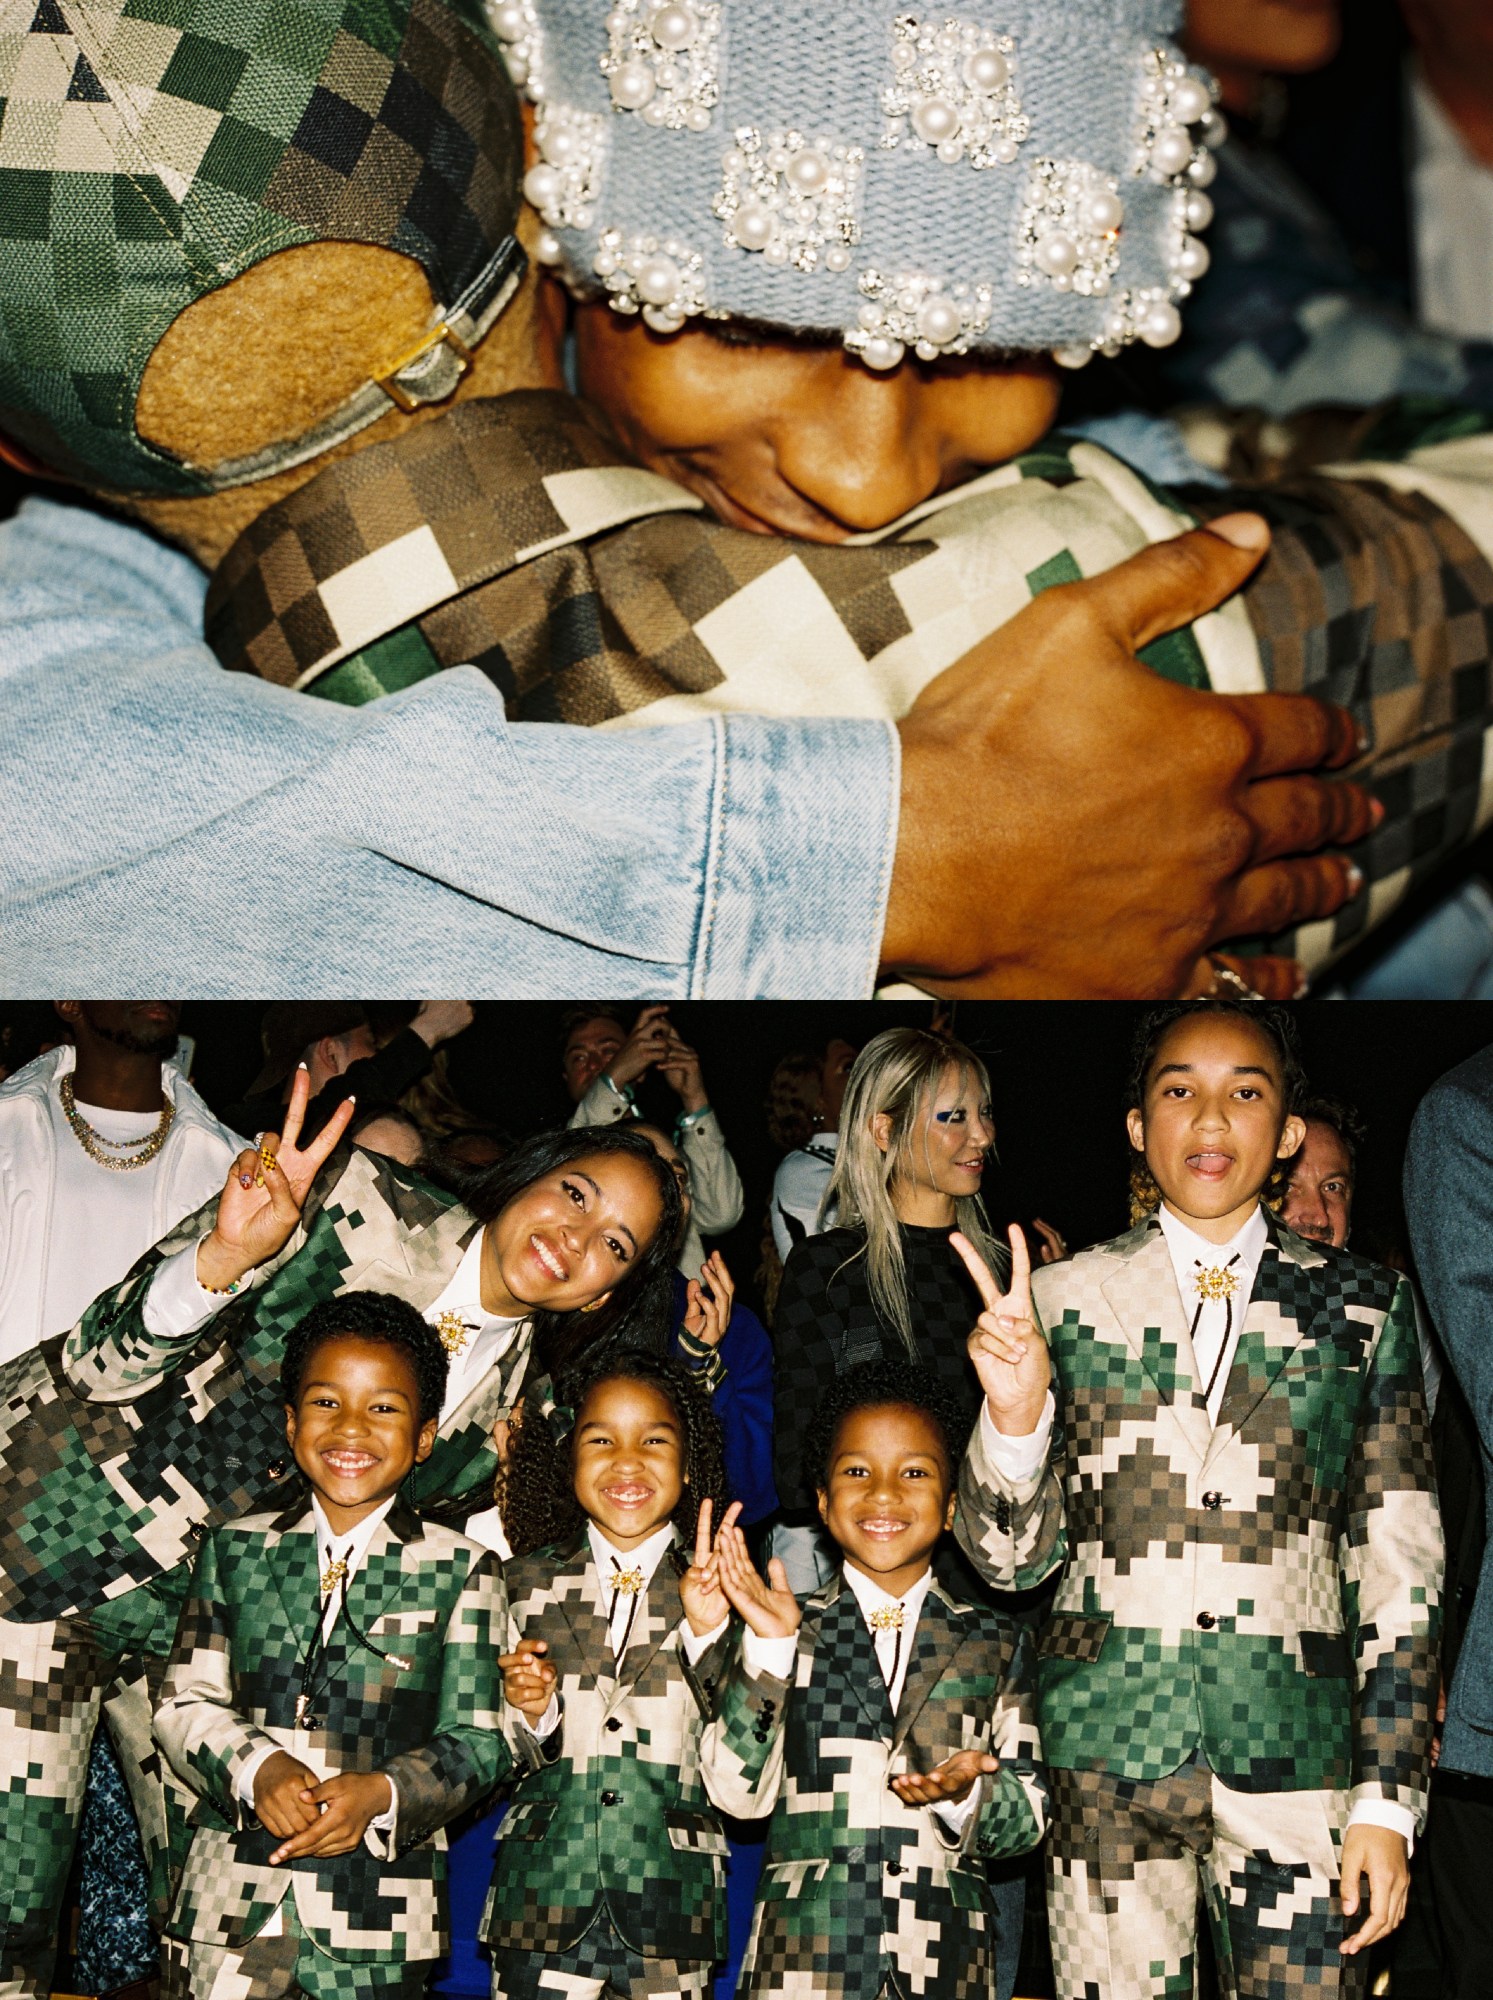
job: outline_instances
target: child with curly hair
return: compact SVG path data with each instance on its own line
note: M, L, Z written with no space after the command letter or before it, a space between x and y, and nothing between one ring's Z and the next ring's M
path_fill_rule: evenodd
M716 1812L751 1818L768 1809L781 1737L798 1608L776 1563L766 1585L750 1567L733 1506L726 1511L721 1433L706 1392L677 1358L623 1349L560 1383L553 1409L528 1408L512 1442L503 1495L504 1524L511 1544L509 1646L503 1658L509 1741L525 1775L504 1824L481 1934L492 1949L494 2000L536 2000L547 1993L577 2000L701 1997L726 1946L725 1836ZM734 1608L747 1629L739 1647L728 1637Z

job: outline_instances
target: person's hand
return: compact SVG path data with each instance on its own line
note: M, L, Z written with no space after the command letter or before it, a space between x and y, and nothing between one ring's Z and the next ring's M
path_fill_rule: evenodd
M1058 1230L1039 1217L1033 1217L1033 1226L1041 1240L1038 1255L1039 1262L1045 1266L1066 1260L1069 1254L1066 1240Z
M659 1072L670 1086L680 1096L683 1110L688 1113L704 1109L709 1101L703 1085L700 1061L697 1053L670 1028L667 1049L657 1065Z
M312 1181L341 1138L356 1109L355 1098L344 1098L327 1120L319 1135L303 1148L298 1144L309 1095L309 1074L303 1064L296 1070L281 1133L264 1133L258 1149L245 1149L232 1164L219 1201L213 1230L199 1244L196 1263L198 1282L212 1290L225 1290L284 1247L297 1226Z
M693 1562L679 1579L679 1591L682 1605L692 1632L702 1638L729 1616L729 1603L722 1589L718 1561L712 1543L711 1525L713 1506L709 1498L700 1501L697 1519ZM727 1512L724 1522L733 1523L740 1506Z
M317 1823L319 1815L314 1805L308 1803L308 1794L319 1782L317 1774L282 1749L268 1756L255 1774L253 1810L264 1828L279 1840L305 1831Z
M1008 1231L1012 1260L1010 1283L1005 1294L969 1239L956 1230L949 1238L978 1288L984 1307L968 1340L968 1351L996 1429L1004 1435L1027 1436L1037 1427L1051 1379L1051 1364L1047 1345L1037 1327L1031 1299L1029 1255L1023 1231L1013 1223Z
M555 1692L558 1672L544 1656L548 1649L545 1640L522 1636L512 1653L500 1655L498 1663L503 1676L505 1701L535 1723L542 1719Z
M903 1802L911 1806L930 1806L940 1803L958 1803L964 1801L979 1776L999 1771L999 1759L989 1752L965 1750L955 1753L932 1771L925 1774L906 1773L892 1779L889 1786Z
M271 1865L303 1856L332 1856L351 1852L360 1845L371 1821L389 1810L394 1802L392 1783L386 1774L346 1772L314 1784L301 1795L313 1814L311 1827L297 1831L270 1854Z
M605 1072L618 1087L633 1083L665 1055L672 1039L665 1004L655 1003L642 1008L630 1032Z
M411 1029L432 1049L459 1034L471 1026L475 1017L473 1005L467 1000L424 1000L410 1024Z
M927 687L898 726L902 745L901 819L882 950L882 977L907 977L935 993L1024 997L1172 997L1215 975L1203 956L1216 943L1262 936L1335 911L1362 882L1341 848L1366 836L1383 812L1360 785L1301 774L1348 763L1358 751L1356 725L1347 711L1297 694L1231 696L1182 688L1137 661L1138 648L1214 608L1244 582L1265 551L1269 530L1256 515L1233 515L1142 551L1099 577L1046 591ZM1291 997L1300 979L1294 960L1249 959L1245 978L1271 997Z
M1410 1878L1407 1842L1401 1834L1379 1825L1361 1823L1349 1826L1344 1836L1341 1867L1341 1901L1345 1918L1357 1915L1361 1902L1360 1876L1367 1877L1369 1911L1363 1925L1340 1945L1341 1954L1351 1956L1380 1941L1398 1927L1405 1915Z
M761 1638L788 1637L798 1631L802 1611L789 1585L784 1565L776 1556L768 1560L768 1579L765 1583L751 1562L744 1533L737 1524L741 1503L734 1503L725 1516L715 1544L720 1585L727 1600L753 1634Z
M714 1348L720 1344L729 1326L732 1313L735 1287L720 1251L713 1251L701 1268L701 1281L688 1280L686 1306L682 1323L684 1330L694 1338Z

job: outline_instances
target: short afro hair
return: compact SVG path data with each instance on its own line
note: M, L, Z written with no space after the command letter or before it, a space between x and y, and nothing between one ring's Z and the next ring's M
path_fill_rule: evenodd
M368 1290L355 1290L319 1302L297 1324L286 1337L281 1368L281 1387L285 1404L295 1407L310 1357L318 1346L336 1338L353 1338L397 1349L408 1359L417 1381L419 1425L439 1417L448 1377L448 1358L437 1334L412 1305L392 1294Z
M955 1478L974 1422L969 1402L928 1366L900 1357L889 1357L856 1365L838 1376L822 1396L807 1427L804 1446L805 1485L811 1492L824 1489L830 1461L842 1425L852 1413L864 1409L894 1405L910 1408L929 1418L942 1439L951 1480Z

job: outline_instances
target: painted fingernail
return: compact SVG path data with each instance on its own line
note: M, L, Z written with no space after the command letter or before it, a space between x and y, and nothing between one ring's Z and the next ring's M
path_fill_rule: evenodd
M1347 873L1347 893L1350 898L1358 895L1364 886L1365 878L1363 871L1356 863L1349 861Z
M1376 828L1382 824L1386 816L1387 809L1383 801L1377 798L1372 798L1370 802L1371 810L1371 825Z
M1360 720L1357 724L1355 735L1355 745L1357 754L1362 755L1367 753L1372 746L1372 735L1367 723Z
M1293 999L1298 1000L1305 998L1309 993L1311 984L1310 977L1304 970L1299 973L1297 983L1293 992Z
M308 1069L308 1064L304 1061L299 1062L297 1066L299 1070L304 1071Z

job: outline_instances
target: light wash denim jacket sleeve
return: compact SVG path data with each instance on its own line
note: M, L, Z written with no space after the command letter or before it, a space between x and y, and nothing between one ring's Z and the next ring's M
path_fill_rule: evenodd
M834 997L871 993L897 831L898 737L884 720L727 718L619 733L506 721L498 692L475 668L458 668L355 710L223 671L202 640L203 572L145 532L78 507L32 498L0 530L0 987L5 992L154 990L169 971L174 990L211 995L462 990L478 996Z

